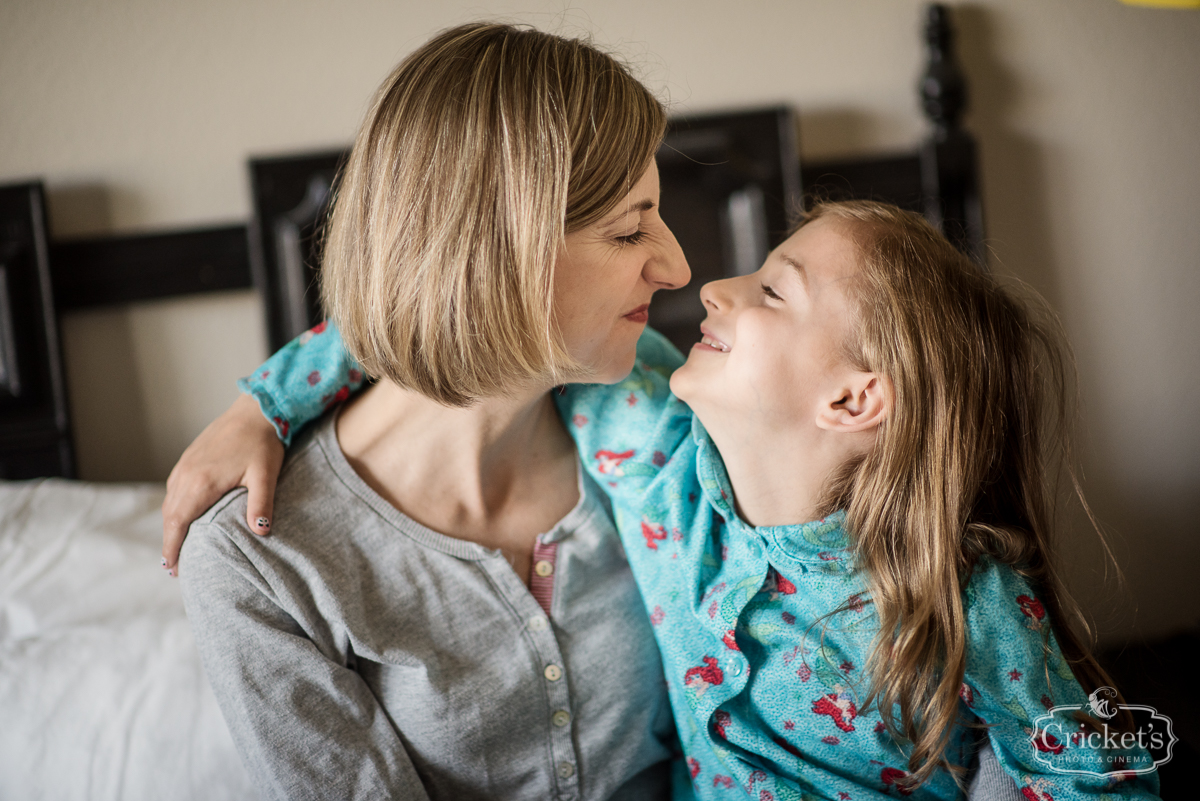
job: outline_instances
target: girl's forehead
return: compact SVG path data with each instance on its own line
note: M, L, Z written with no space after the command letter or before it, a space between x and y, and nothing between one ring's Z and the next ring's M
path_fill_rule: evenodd
M851 229L845 221L829 217L821 217L800 228L779 246L777 253L781 261L795 269L804 281L819 279L826 281L847 277L858 269L857 249Z

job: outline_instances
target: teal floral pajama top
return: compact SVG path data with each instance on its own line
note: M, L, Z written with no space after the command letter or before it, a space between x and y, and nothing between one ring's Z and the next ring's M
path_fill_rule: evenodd
M887 797L954 799L962 794L946 770L911 793L896 781L906 775L906 757L874 709L860 708L866 693L864 669L878 626L841 512L801 525L752 528L738 517L723 462L701 423L684 403L669 393L668 375L683 362L677 350L649 328L640 340L635 370L619 385L571 385L555 398L587 470L611 498L616 524L656 635L689 774L676 782L676 796L719 799L867 801ZM964 721L982 723L1002 767L1029 801L1156 797L1157 774L1131 771L1153 766L1145 749L1108 750L1070 717L1071 710L1088 709L1089 699L1075 679L1050 630L1045 611L1032 588L1010 568L984 560L970 578L962 597L968 625L968 658L959 704ZM284 347L239 387L255 396L286 444L293 432L357 390L364 380L332 326L323 324ZM951 764L969 766L979 728L960 724L953 733L945 757Z

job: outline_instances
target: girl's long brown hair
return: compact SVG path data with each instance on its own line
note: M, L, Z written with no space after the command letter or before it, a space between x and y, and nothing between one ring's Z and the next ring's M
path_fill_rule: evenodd
M962 589L982 556L1010 566L1027 579L1048 613L1056 640L1086 691L1111 683L1068 621L1086 622L1065 591L1050 555L1059 477L1065 473L1088 510L1070 466L1069 425L1073 411L1073 364L1052 314L1036 314L961 253L921 217L886 204L856 201L816 205L801 224L823 217L837 219L859 253L859 269L850 293L858 317L846 353L857 369L886 375L892 387L892 407L869 454L843 469L830 483L823 512L845 508L860 566L865 569L880 628L869 665L870 690L864 705L875 703L892 732L911 744L909 782L919 785L945 764L943 755L960 716L958 703L968 651Z

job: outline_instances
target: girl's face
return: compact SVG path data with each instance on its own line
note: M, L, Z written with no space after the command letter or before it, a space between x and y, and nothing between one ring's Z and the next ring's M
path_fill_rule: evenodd
M776 431L816 419L822 407L836 401L847 378L855 372L844 356L843 346L850 334L851 308L846 285L857 270L855 250L838 221L821 217L802 228L773 251L757 273L708 283L700 292L708 314L701 327L702 341L693 346L685 365L675 372L669 384L676 395L690 404L702 420L737 414L743 422L766 424Z
M653 161L628 195L596 223L566 236L566 243L555 267L554 298L555 320L572 357L595 372L589 380L601 383L614 383L627 376L633 367L637 342L646 324L651 297L656 290L680 288L690 280L690 270L674 236L659 215L659 176Z

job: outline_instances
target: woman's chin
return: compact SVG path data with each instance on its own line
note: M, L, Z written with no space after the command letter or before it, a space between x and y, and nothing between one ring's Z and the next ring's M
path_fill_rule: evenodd
M636 360L636 347L631 347L628 352L617 355L612 355L600 364L593 368L588 382L600 384L616 384L628 377L632 371Z

